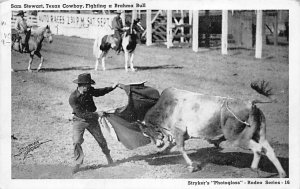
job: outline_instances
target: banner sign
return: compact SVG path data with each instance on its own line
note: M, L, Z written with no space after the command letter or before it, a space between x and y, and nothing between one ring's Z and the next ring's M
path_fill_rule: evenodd
M99 33L104 34L112 34L113 32L111 28L111 24L113 19L116 15L104 15L82 14L56 13L48 12L38 12L37 18L38 26L44 26L49 25L53 33L59 35L71 36L75 36L85 38L89 38L94 39Z

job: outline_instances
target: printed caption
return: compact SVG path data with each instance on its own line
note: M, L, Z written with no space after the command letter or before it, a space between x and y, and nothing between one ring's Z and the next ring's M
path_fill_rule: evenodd
M267 180L263 181L259 180L249 180L231 181L226 181L213 180L209 181L189 181L188 180L187 185L192 186L214 186L229 185L227 186L234 185L288 185L290 184L290 180Z
M72 3L74 4L11 4L11 8L14 9L36 9L34 8L41 9L52 9L50 10L59 9L110 9L129 8L146 8L146 3L129 3L131 4L125 3L127 4L123 3L103 4L87 4L89 3L83 4L76 4Z

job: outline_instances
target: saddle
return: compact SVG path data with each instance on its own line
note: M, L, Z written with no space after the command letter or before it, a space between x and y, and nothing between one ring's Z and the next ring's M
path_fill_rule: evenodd
M100 50L104 51L108 51L111 47L112 48L117 51L120 50L117 48L119 48L117 44L121 44L122 42L122 37L120 41L118 38L114 37L114 35L107 35L103 37L101 41ZM113 48L111 44L113 43L117 45L115 46L113 46ZM121 46L120 48L122 48Z
M123 47L122 46L122 40L124 36L124 32L121 36L121 38L119 39L115 37L113 37L115 44L119 44L120 45L116 45L114 49L115 50L117 51L117 55L118 54L123 51L124 51Z

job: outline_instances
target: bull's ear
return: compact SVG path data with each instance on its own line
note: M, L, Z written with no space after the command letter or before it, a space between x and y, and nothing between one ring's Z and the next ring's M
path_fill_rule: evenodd
M49 29L49 25L48 26L47 24L46 29Z

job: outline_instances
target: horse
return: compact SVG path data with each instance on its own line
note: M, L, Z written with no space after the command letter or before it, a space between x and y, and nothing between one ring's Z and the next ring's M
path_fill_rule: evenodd
M52 43L53 39L52 38L52 33L49 26L48 25L45 27L40 27L36 30L32 32L30 38L28 42L29 47L29 51L25 53L29 53L30 57L28 68L28 72L32 72L31 67L34 55L38 56L39 57L41 61L37 69L37 71L41 70L43 63L44 59L40 52L42 45L43 40L46 38L48 39L49 43ZM12 43L11 48L16 51L20 52L20 41L16 35L17 34L13 34L12 37Z
M140 30L137 28L141 27L134 21L133 24L128 23L126 24L131 26L129 27L124 27L126 28L122 36L122 46L124 51L125 59L125 70L127 73L128 69L128 61L130 64L130 68L132 72L136 71L136 70L133 65L133 61L135 49L137 44L137 32ZM105 58L111 48L114 49L116 48L117 39L116 38L115 39L113 34L109 35L98 35L94 42L93 49L93 53L96 58L95 69L96 70L98 70L98 65L101 58L103 72L104 71L106 70L105 65Z

